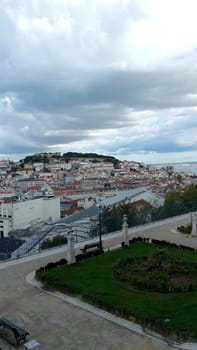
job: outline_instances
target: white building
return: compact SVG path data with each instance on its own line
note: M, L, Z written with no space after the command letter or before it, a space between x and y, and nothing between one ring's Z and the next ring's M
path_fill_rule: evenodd
M164 200L165 199L160 196L154 193L150 190L145 187L141 187L134 189L125 191L121 191L111 197L103 199L104 200L99 201L100 206L113 207L118 206L122 204L127 204L135 202L139 200L143 200L149 203L154 207L158 207L162 205L163 205Z
M34 162L33 165L33 169L34 167L35 171L40 171L44 169L44 163L42 162Z
M57 222L60 218L60 199L57 197L44 197L40 198L22 201L18 201L7 203L0 203L0 238L4 237L8 237L10 232L20 229L26 229L31 227L37 224L52 223Z

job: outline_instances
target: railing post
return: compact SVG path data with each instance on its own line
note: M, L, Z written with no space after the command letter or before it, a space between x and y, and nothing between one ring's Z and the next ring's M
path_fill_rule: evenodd
M102 247L102 222L101 209L102 211L100 204L98 208L99 212L99 248L101 252L103 248Z
M70 230L67 235L67 256L68 264L71 264L76 262L75 252L74 243L74 238L72 234L73 232L74 231Z
M122 230L122 234L124 245L127 246L129 245L128 228L127 217L127 215L123 215L123 219Z

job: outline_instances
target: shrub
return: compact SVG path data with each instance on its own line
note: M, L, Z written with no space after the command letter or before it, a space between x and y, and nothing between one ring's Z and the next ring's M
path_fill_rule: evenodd
M49 262L46 266L42 267L41 267L37 270L36 271L35 276L36 274L36 278L43 280L44 280L44 276L43 278L45 272L48 271L55 269L59 267L63 267L63 266L67 265L67 260L64 258L61 259L56 262Z
M43 241L40 246L41 249L48 249L53 247L62 245L67 244L67 237L59 235L57 236L56 236L51 240L48 238Z
M192 225L190 224L186 226L182 225L177 227L177 230L182 233L187 234L191 234L192 229Z

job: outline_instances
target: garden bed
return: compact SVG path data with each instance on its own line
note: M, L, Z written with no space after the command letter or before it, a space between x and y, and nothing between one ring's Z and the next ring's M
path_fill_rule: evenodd
M135 267L138 268L142 262L158 255L158 259L161 258L160 253L164 248L156 244L140 243L139 242L127 247L82 261L75 264L47 271L43 269L36 275L41 278L44 283L62 291L79 295L85 300L108 311L125 318L134 320L142 325L167 336L176 335L176 340L191 339L197 339L197 300L196 281L195 277L196 271L196 252L185 249L178 249L169 247L165 248L165 255L168 259L166 264L163 262L164 270L168 263L172 270L177 269L177 273L173 272L172 277L176 283L182 285L184 280L184 286L183 290L177 289L172 292L164 288L154 292L154 288L141 287L124 281L116 274L118 266L122 265L124 275L128 268L128 261L135 261ZM187 269L191 268L189 281L183 266ZM156 277L159 270L155 271L152 265L152 268ZM169 263L174 261L175 265ZM140 276L139 268L137 274ZM180 271L182 267L182 274ZM190 284L192 287L188 288Z

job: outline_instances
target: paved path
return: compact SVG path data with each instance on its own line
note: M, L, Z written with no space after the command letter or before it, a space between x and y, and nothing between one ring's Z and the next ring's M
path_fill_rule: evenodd
M30 331L31 338L36 339L41 345L40 349L45 350L50 350L54 349L61 350L141 350L171 350L175 348L172 345L163 343L156 339L146 337L108 320L78 306L67 302L43 291L36 287L26 283L26 276L31 272L50 261L55 261L65 256L63 248L58 249L38 255L0 264L0 314L9 318ZM133 229L129 231L131 236L138 235L156 235L157 238L164 239L164 236L177 241L181 239L186 240L188 244L197 246L197 238L190 239L182 235L172 233L171 230L176 228L176 219L155 225L138 228L136 234ZM107 247L120 244L121 240L120 233L109 238L104 237L104 246ZM187 220L182 217L181 221Z
M0 350L15 350L15 347L14 347L6 341L1 338L0 339Z

